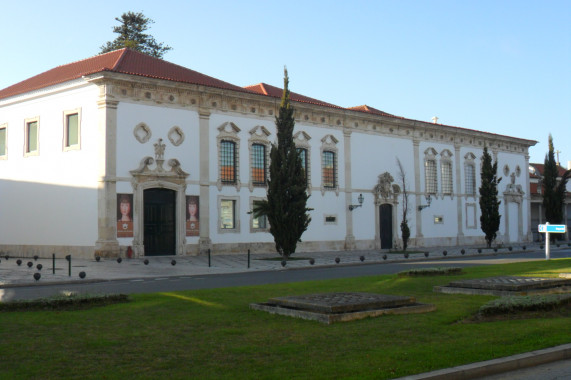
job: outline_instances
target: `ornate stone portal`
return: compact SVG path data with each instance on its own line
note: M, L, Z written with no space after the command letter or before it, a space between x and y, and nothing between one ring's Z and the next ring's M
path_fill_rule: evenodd
M133 249L135 257L139 257L144 256L144 222L143 218L144 212L144 190L154 188L164 188L176 191L176 203L175 207L176 211L176 255L185 255L185 204L186 178L190 175L182 170L180 162L174 158L170 159L167 163L170 168L168 171L163 167L164 163L164 154L166 146L161 138L154 144L155 154L155 158L147 156L142 159L138 168L131 171L134 196L133 214L134 216L134 230Z
M397 232L398 230L396 210L398 205L398 197L401 193L401 189L398 185L393 183L394 179L390 173L386 172L378 176L378 182L373 189L375 208L375 249L381 249L381 230L383 227L381 223L380 206L387 204L391 206L392 214L390 217L392 225L391 232L392 230L392 239L395 243L399 241Z

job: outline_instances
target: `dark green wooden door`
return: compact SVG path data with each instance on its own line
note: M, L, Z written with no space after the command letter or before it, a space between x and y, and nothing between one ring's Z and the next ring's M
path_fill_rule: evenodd
M379 209L380 229L381 249L393 249L392 242L393 238L392 223L392 205L388 204L382 204Z
M144 239L145 255L149 256L164 255L176 255L176 231L175 214L176 192L168 189L159 189L153 188L144 191Z

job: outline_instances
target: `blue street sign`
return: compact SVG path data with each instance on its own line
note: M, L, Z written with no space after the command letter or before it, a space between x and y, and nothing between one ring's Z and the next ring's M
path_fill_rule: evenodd
M555 225L545 224L541 224L539 225L538 226L538 231L541 233L565 233L566 231L566 225Z

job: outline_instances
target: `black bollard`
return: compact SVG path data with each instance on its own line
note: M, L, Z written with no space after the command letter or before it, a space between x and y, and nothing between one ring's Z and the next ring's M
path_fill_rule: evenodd
M52 256L52 272L55 276L55 253L53 253Z
M208 249L208 267L211 267L211 249Z
M68 276L71 277L71 255L66 255L65 258L68 262Z
M250 268L250 249L248 249L247 258L247 268Z

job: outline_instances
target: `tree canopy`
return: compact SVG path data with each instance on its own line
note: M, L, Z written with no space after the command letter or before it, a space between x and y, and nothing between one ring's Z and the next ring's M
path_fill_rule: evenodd
M485 239L489 248L497 235L499 228L501 217L499 210L500 201L498 199L498 185L502 179L497 177L497 160L492 165L492 158L485 146L482 158L481 181L481 185L479 190L480 196L479 202L481 213L480 220L481 228L485 235Z
M156 42L153 36L145 33L154 21L140 12L127 12L122 14L120 18L115 18L121 25L113 27L113 32L119 35L115 40L109 41L104 45L100 47L100 54L105 53L126 47L149 55L158 58L162 58L165 53L172 49L170 46Z
M563 206L565 202L566 192L566 185L571 173L569 170L565 171L559 179L559 168L555 158L555 153L552 135L550 133L549 138L549 149L544 162L544 169L542 181L543 206L545 211L545 220L551 224L561 224L563 221Z
M266 215L270 226L270 232L273 236L277 252L285 259L295 252L297 244L301 239L302 234L307 228L311 220L307 212L312 210L306 207L308 197L306 176L302 166L301 158L293 139L293 131L295 123L294 116L294 110L290 103L289 81L287 70L284 68L284 87L278 116L276 116L277 144L272 144L270 155L270 177L268 181L267 199L256 204L253 211L255 217Z

